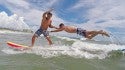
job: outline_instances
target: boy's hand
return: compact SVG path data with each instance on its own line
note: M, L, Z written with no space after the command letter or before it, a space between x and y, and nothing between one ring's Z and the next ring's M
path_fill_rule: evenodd
M53 27L53 28L58 29L60 29L58 27L54 26Z

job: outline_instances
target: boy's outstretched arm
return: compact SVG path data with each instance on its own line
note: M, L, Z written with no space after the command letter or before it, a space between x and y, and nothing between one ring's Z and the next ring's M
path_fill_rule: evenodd
M58 29L50 31L51 32L59 32L65 30L63 29Z
M52 28L59 29L59 28L54 26L50 24L49 27Z

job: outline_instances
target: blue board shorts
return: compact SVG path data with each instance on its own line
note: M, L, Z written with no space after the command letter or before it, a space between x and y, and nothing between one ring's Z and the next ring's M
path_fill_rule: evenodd
M86 37L86 30L85 30L81 28L77 28L77 35L78 33L81 37L82 36Z
M49 36L49 32L46 30L44 30L40 28L35 32L35 34L38 38L42 33L44 36L45 37Z

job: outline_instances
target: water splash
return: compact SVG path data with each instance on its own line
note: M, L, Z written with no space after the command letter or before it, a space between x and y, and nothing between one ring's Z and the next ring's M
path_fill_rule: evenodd
M56 57L64 55L76 58L80 58L95 59L93 58L103 59L110 56L109 52L110 54L110 52L120 50L121 52L124 48L125 50L125 45L119 45L110 43L106 44L98 43L98 41L96 42L95 40L93 43L88 41L82 41L77 39L73 39L66 37L56 37L59 38L62 40L65 40L67 43L71 41L72 41L71 45L66 45L64 44L59 42L59 44L57 41L57 44L50 46L47 45L43 46L34 46L32 49L28 50L21 51L17 50L13 50L12 48L6 48L2 50L5 53L10 55L11 54L33 54L41 56L45 58Z

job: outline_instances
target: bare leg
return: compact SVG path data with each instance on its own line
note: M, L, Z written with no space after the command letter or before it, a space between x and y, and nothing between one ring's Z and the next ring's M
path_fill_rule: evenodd
M102 37L104 35L108 37L110 37L108 33L102 30L98 31L98 34L102 34Z
M86 38L91 39L97 35L100 34L104 35L108 37L110 37L108 33L107 33L102 30L98 31L88 31L87 34Z
M102 31L102 30L98 31L89 31L87 34L86 38L91 39L97 35L103 32Z
M46 37L46 38L49 43L49 45L52 45L52 42L49 36Z
M37 36L35 36L35 33L32 38L32 42L31 47L33 47L35 42L35 40Z
M102 32L102 37L104 35L108 37L110 37L110 35L108 33L104 32Z
M98 35L98 33L94 33L90 35L89 34L88 39L91 39L97 35Z

